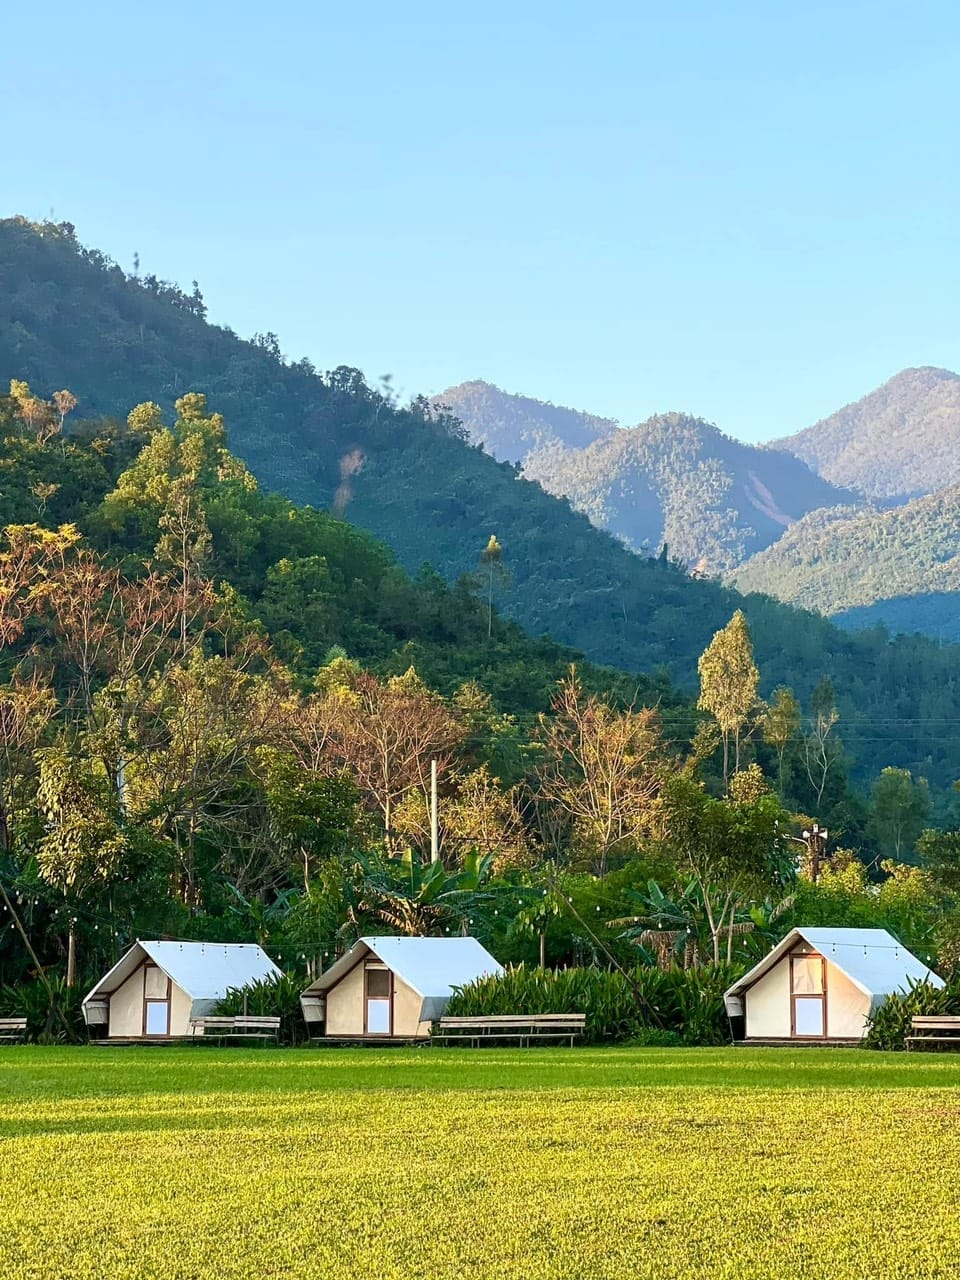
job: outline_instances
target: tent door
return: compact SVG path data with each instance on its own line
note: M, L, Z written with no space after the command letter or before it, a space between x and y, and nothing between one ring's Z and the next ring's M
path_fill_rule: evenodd
M146 965L144 973L144 992L143 1035L148 1036L170 1036L171 982L165 973L155 965Z
M384 966L366 966L364 973L364 989L365 1011L364 1029L365 1034L389 1036L392 1032L393 1012L393 988L392 973Z
M824 1038L827 1032L826 1019L826 971L824 958L818 955L799 953L790 956L791 1002L791 1035L796 1038Z

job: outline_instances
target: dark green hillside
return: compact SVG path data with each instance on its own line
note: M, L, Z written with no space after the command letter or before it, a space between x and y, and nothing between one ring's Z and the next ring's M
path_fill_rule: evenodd
M904 370L872 393L797 434L775 442L775 447L794 453L831 482L858 490L870 497L881 499L916 496L930 493L946 485L960 483L960 376L945 369L927 367Z
M740 589L765 591L785 601L832 615L854 609L871 608L870 617L901 629L926 631L932 623L936 635L950 611L948 597L931 614L929 598L960 591L960 486L955 486L887 511L840 509L813 513L789 530L780 541L741 567L732 580ZM927 596L928 604L912 621L909 615L909 598ZM881 604L899 597L903 604L885 615Z
M80 399L75 416L123 415L139 401L158 400L166 408L187 389L204 393L229 424L231 449L249 464L264 487L318 507L335 507L391 545L404 566L415 573L428 561L449 581L476 568L491 532L499 537L509 578L495 586L498 607L534 635L546 633L599 662L636 672L667 666L682 684L694 686L697 656L742 601L715 581L695 581L673 566L636 556L580 514L462 439L462 428L422 403L398 410L348 369L319 377L308 363L284 364L272 338L252 343L205 323L202 299L150 280L131 281L112 262L80 248L69 228L38 228L12 219L0 225L0 378L26 378L41 395L66 386ZM864 772L876 772L876 764L901 764L948 782L960 771L960 750L939 738L931 742L918 719L951 708L960 720L960 654L914 640L888 645L880 636L851 637L815 615L802 614L760 596L746 602L766 692L779 682L791 683L805 699L822 676L830 675L838 690L848 746Z

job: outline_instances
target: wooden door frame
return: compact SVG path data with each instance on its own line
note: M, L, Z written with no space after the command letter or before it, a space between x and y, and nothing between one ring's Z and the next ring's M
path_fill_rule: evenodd
M394 1029L394 998L395 988L393 971L381 962L372 965L365 962L363 968L363 984L362 988L363 1002L363 1034L387 1038L393 1037ZM367 975L369 971L385 971L388 975L388 995L386 999L388 1003L388 1032L370 1032L368 1028L368 1010ZM377 1000L383 997L372 997Z
M147 997L145 993L146 987L146 967L156 967L161 973L165 972L155 962L150 961L143 964L144 972L142 1026L142 1034L144 1038L148 1038L147 1025L147 1008L149 1004L166 1004L167 1011L166 1030L161 1036L156 1033L150 1033L149 1038L157 1039L170 1036L170 1032L172 1013L172 981L169 976L165 974L167 987L165 998Z
M828 1031L827 990L827 970L825 957L815 952L791 952L789 956L789 975L791 1034L792 1039L818 1040L827 1038ZM822 1009L822 1035L798 1035L796 1028L796 1002L798 998L806 1000L820 999ZM799 998L794 989L794 959L810 960L819 959L821 964L821 993L800 993Z

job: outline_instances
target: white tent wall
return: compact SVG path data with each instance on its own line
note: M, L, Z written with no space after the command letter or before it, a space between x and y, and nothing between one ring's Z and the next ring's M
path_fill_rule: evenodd
M817 955L809 946L801 944L785 955L745 991L745 1034L747 1039L787 1039L792 1037L791 1016L790 955ZM826 1034L828 1038L860 1040L865 1032L866 1019L870 1009L870 997L852 982L838 967L827 959L826 970Z
M421 1012L424 998L394 974L394 1036L410 1037L429 1034L430 1023L421 1025Z
M194 1013L193 1003L190 996L175 983L171 984L170 1036L185 1036L189 1034L191 1019Z
M860 1040L866 1032L866 1020L870 1010L871 998L858 987L827 957L826 980L827 1036L831 1038Z
M765 973L745 992L745 1008L746 1016L745 1033L747 1038L789 1038L791 1034L790 987L790 973L789 956L784 956L779 963Z
M109 1018L108 1033L110 1037L138 1037L142 1035L143 1027L144 992L144 969L141 965L109 998Z
M364 1033L364 964L362 959L326 995L326 1011L325 1034L329 1036L358 1036Z
M361 1036L365 1034L364 1021L364 977L366 956L326 994L326 1013L325 1036ZM427 1028L420 1029L420 1017L423 1001L421 996L394 974L392 978L393 992L393 1036L405 1038L427 1033Z

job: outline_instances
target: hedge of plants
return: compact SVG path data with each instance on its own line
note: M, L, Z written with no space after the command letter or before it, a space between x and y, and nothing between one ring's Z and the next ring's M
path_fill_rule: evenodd
M0 1017L25 1017L27 1021L26 1039L31 1042L48 1043L86 1039L86 1031L81 1010L81 1002L85 991L79 987L68 988L62 977L52 976L48 985L39 979L0 987Z
M911 1034L911 1019L915 1016L960 1015L960 977L954 977L941 988L936 988L925 982L912 983L906 993L890 995L871 1017L864 1043L867 1048L898 1051L906 1049L905 1038Z
M615 1043L718 1045L731 1042L730 1028L723 1004L723 994L740 973L739 969L727 966L685 970L639 967L626 971L612 971L591 967L550 970L520 966L507 969L502 975L487 977L455 990L445 1013L450 1016L489 1016L515 1014L582 1013L586 1015L585 1041L590 1044Z

